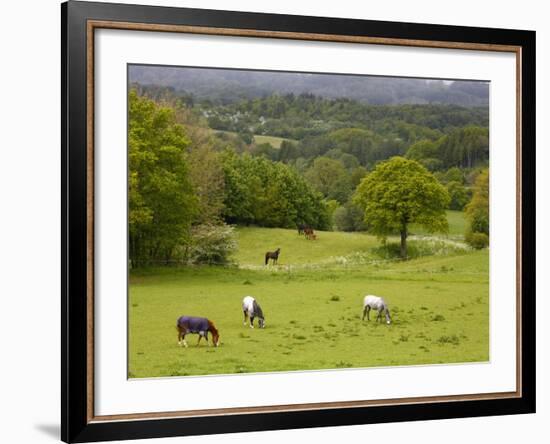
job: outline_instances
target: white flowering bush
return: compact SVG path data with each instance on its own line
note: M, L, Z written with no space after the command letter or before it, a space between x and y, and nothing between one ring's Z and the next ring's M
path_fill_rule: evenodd
M426 236L411 236L411 240L408 247L408 257L412 258L428 256L444 256L465 253L473 249L465 243L453 240ZM396 242L389 242L381 247L373 249L373 252L383 259L390 259L399 257L400 253L400 245Z
M205 224L192 227L191 234L190 244L187 251L187 259L189 263L194 264L222 265L230 263L230 256L237 250L238 246L234 231L234 227L225 224L215 225Z

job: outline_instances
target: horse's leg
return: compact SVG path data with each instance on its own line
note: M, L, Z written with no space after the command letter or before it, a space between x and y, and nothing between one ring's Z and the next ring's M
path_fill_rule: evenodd
M363 313L362 320L364 320L367 313L367 306L365 306L363 310Z
M366 308L367 310L367 321L370 321L370 312L371 308L368 304Z
M254 328L253 323L254 319L254 315L251 315L250 318L250 328L254 329L252 328Z
M187 347L187 344L185 340L185 330L181 330L178 326L178 345Z
M378 312L376 320L377 322L380 321L381 321L381 315L382 311L380 310L378 310Z
M243 325L246 325L248 316L247 315L247 310L243 310L244 318Z
M202 338L202 336L200 333L198 336L198 340L196 346L198 347Z

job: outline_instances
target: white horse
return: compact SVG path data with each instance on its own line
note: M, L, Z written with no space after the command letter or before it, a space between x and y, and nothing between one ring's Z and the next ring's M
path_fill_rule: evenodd
M381 320L382 313L386 314L385 315L387 325L391 323L391 319L389 311L388 306L384 299L380 297L371 295L367 295L364 299L363 304L363 315L362 319L364 320L366 314L368 322L370 319L369 314L371 309L377 310L378 314L376 320L377 321Z
M242 307L244 315L244 320L243 325L246 325L248 316L250 319L250 328L254 328L253 324L254 318L258 317L258 324L260 328L265 328L265 320L264 315L260 306L255 299L251 296L245 296L242 303Z

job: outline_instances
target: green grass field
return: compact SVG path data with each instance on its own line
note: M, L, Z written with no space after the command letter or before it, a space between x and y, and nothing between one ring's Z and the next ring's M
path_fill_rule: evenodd
M288 140L286 141L291 141L291 139L287 139L279 137L262 135L254 135L254 140L256 144L260 144L269 143L273 147L279 149L283 141Z
M372 236L357 233L319 232L317 241L307 241L294 230L255 228L238 228L239 251L234 258L237 265L228 267L169 268L132 272L130 279L129 312L129 377L151 377L379 366L485 361L489 360L489 250L454 249L406 261L376 259L380 242ZM188 336L189 349L177 346L176 318L184 314L208 317L215 322L221 334L221 347L194 346L197 335ZM365 293L383 296L389 304L393 320L391 325L362 321L362 300ZM252 295L260 302L266 317L266 329L251 329L242 323L241 300L246 295ZM263 266L264 252L278 247L282 248L278 266ZM451 227L461 225L457 214L450 213Z
M466 228L466 222L463 211L459 211L447 210L447 219L449 227L449 231L445 237L457 239L463 239ZM432 236L432 234L428 233L422 226L411 225L409 230L411 234L418 235L428 235Z

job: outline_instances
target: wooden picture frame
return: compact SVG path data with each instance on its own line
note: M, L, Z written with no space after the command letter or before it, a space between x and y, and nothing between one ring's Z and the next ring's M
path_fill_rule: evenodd
M61 435L64 442L81 442L313 427L527 413L535 412L535 32L525 31L313 17L69 1L62 4L62 245L62 390ZM516 57L516 124L516 171L509 171L517 180L516 204L517 256L516 390L509 392L354 401L195 410L155 413L139 412L129 415L95 416L94 411L94 80L94 34L99 28L144 32L154 31L208 35L403 46L418 48L465 49L480 51L513 53Z

